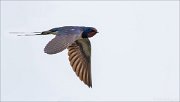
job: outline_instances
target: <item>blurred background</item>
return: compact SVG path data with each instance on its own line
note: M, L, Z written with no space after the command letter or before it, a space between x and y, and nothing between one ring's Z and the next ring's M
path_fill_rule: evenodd
M1 101L70 101L72 100L77 101L151 101L179 101L179 1L1 1ZM55 27L68 26L91 26L97 28L99 33L90 39L92 47L92 80L93 84L92 88L88 88L84 83L80 81L73 71L68 60L67 50L64 51L55 55L49 55L44 53L43 50L46 44L54 37L53 35L41 36L16 36L16 34L11 34L8 32L31 32L48 30Z

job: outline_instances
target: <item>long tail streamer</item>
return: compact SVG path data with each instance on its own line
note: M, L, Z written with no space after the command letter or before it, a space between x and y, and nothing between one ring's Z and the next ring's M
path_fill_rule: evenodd
M41 33L43 32L8 32L11 34L19 34L16 36L29 36L42 35Z

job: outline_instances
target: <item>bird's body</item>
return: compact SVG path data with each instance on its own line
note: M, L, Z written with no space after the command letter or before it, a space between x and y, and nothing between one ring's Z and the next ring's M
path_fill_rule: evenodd
M92 27L76 26L63 26L65 27L60 27L51 29L47 31L44 31L39 34L35 34L38 35L46 35L50 34L57 35L45 46L44 51L45 53L50 54L55 54L60 52L67 48L68 50L69 60L72 67L77 76L87 85L90 87L92 87L91 70L91 46L90 42L88 38L94 36L97 32L97 30L96 29Z

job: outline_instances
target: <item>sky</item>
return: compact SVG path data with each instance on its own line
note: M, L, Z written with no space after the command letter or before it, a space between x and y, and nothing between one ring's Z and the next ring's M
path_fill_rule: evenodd
M1 100L4 101L84 101L165 101L179 101L179 1L1 1ZM15 34L11 34L8 32L25 32L44 31L55 27L68 26L89 26L94 27L100 32L90 39L92 48L91 67L93 87L89 88L76 76L71 67L68 59L67 50L54 55L45 54L43 50L46 44L54 37L53 35L39 36L18 36Z

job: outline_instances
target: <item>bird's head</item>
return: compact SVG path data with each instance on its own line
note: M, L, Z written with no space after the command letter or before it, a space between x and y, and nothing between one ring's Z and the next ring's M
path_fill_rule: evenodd
M82 38L87 38L92 37L97 33L98 33L96 28L90 27L84 27L83 29Z

